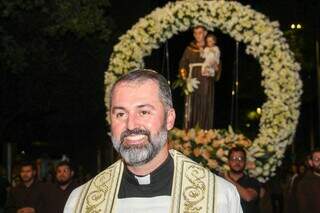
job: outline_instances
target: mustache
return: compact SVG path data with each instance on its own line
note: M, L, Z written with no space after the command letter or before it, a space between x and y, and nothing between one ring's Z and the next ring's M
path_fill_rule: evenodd
M132 130L130 130L128 129L121 133L120 138L121 144L124 140L124 138L129 136L136 135L145 135L149 138L147 139L150 139L150 131L142 129L136 128Z

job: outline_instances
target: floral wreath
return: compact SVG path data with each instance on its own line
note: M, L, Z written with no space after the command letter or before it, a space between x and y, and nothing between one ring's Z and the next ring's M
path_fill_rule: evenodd
M271 176L275 175L275 170L281 163L287 145L292 143L299 116L300 98L302 91L302 83L299 76L300 65L294 61L294 56L280 30L278 22L272 22L264 15L235 1L184 1L170 2L163 7L156 9L148 15L141 19L125 34L119 38L119 43L115 45L105 77L106 93L105 100L108 116L110 90L116 79L130 70L144 67L143 57L151 54L152 50L159 48L159 45L178 33L186 31L194 26L201 25L212 31L216 28L229 35L237 41L246 44L246 53L250 54L258 60L261 66L263 79L261 83L267 98L263 105L257 138L247 147L248 159L253 165L248 171L250 175L256 177L261 181L265 181ZM207 153L200 156L205 156L208 168L227 168L226 161L227 150L243 139L229 130L222 134L217 130L206 132L202 130L193 130L188 132L175 129L172 133L171 138L177 146L185 142L182 138L194 139L196 144L202 143L196 140L198 136L208 138L215 144L214 149L209 149L209 154L200 149L200 153ZM216 165L208 160L215 160L218 156L221 160L221 164ZM230 140L237 143L232 144L225 142Z

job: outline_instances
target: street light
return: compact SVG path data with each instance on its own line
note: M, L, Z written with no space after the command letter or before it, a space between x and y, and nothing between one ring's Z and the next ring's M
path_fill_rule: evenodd
M292 23L290 26L290 27L292 30L296 29L300 30L298 29L302 29L302 25L298 23L299 24Z
M256 110L257 114L260 115L261 115L261 108L259 106Z

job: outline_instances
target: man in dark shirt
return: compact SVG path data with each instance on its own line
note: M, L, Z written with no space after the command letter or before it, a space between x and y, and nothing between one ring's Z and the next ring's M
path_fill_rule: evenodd
M42 208L43 206L43 197L42 195L43 185L36 180L36 172L35 168L33 164L29 162L26 162L21 164L20 171L20 175L21 183L15 187L11 190L10 190L7 202L6 209L5 213L39 213L44 212Z
M56 167L55 172L56 183L54 184L47 184L47 193L45 194L46 202L45 206L46 210L46 213L62 213L65 205L70 194L78 185L73 179L74 175L74 171L70 163L66 161L61 161Z
M246 165L246 153L244 149L240 147L234 147L229 151L228 158L228 163L230 168L230 172L229 172L224 175L226 179L235 185L237 189L241 199L241 205L244 213L259 213L259 203L260 183L255 179L248 176L244 174L244 170Z
M308 162L311 170L307 172L303 176L296 178L299 180L296 180L293 187L291 196L289 201L288 206L287 212L294 213L305 213L303 212L312 213L319 213L320 211L320 153L320 149L315 149L310 155Z

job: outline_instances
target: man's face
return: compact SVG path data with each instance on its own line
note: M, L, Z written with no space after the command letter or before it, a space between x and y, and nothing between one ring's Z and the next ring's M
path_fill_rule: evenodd
M72 180L74 173L70 168L69 166L65 165L60 165L62 166L57 167L56 172L56 179L59 185L64 185L68 183Z
M32 167L33 166L22 166L20 172L20 176L23 183L25 183L29 182L33 180L35 176L35 172Z
M143 82L123 82L118 84L114 90L112 95L111 116L111 125L112 141L115 148L121 155L127 164L133 166L139 166L147 163L155 157L167 142L167 131L173 127L175 116L174 110L172 108L165 114L165 109L159 97L159 91L158 84L150 79Z
M316 152L314 153L313 154L311 160L311 164L313 171L318 172L316 173L320 173L320 152Z
M245 168L245 156L243 152L239 151L240 152L232 152L229 159L229 166L232 172L237 173L242 173Z
M204 42L205 40L206 34L207 36L207 32L204 28L200 27L197 27L193 29L193 35L195 39L196 42Z

